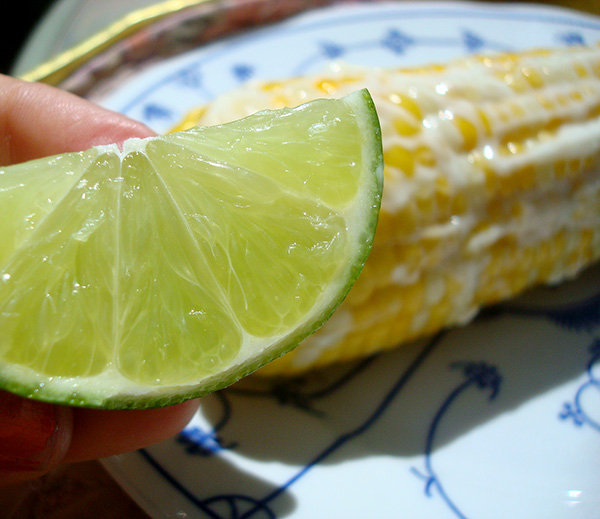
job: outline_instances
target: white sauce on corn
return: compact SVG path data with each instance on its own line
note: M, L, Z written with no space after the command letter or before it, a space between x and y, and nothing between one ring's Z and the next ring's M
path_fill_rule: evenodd
M565 248L577 246L574 230L600 227L600 213L597 208L600 190L600 47L562 53L531 53L512 62L509 56L500 60L472 57L443 66L410 71L360 67L333 61L319 76L272 82L251 82L209 104L199 123L207 125L220 124L263 109L297 105L318 97L340 97L365 86L370 90L380 118L386 167L381 216L405 214L412 210L419 220L414 230L393 236L394 243L407 246L427 240L448 244L435 266L410 266L401 262L389 268L389 284L408 287L427 277L424 308L415 314L411 327L414 332L427 325L430 309L447 296L445 274L450 272L460 290L454 293L446 325L469 322L478 310L474 302L480 277L491 260L490 249L508 237L522 246L531 246L553 237L561 230L566 230ZM295 352L291 362L297 367L311 366L327 350L356 331L352 312L342 306L317 334L312 336ZM464 195L464 207L455 213L444 212L436 206L437 188L450 197ZM569 266L559 265L549 275L549 283L574 274L584 265L580 262ZM600 256L599 233L594 234L594 255ZM433 202L429 214L418 206L418 201ZM582 186L576 187L570 175L579 176ZM493 220L494 205L502 214ZM376 239L374 249L384 245ZM584 165L592 157L594 165Z

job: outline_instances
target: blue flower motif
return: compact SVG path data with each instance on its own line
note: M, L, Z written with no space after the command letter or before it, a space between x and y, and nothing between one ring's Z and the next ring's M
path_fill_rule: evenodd
M435 491L452 512L460 519L465 519L465 516L447 493L442 482L435 471L433 461L433 446L438 427L443 416L463 392L473 386L479 389L491 391L488 400L494 399L499 391L502 379L497 367L484 362L458 362L451 364L450 368L457 368L462 370L465 380L452 391L434 416L426 438L425 454L425 468L423 472L415 467L411 467L411 472L425 482L425 495L430 498L434 496Z
M205 516L215 519L233 519L250 518L254 517L258 519L276 519L276 514L268 505L267 499L258 499L242 494L222 495L218 495L204 499L200 499L193 493L186 488L176 479L163 468L147 449L142 449L137 452L184 496L197 506L199 510L205 514Z
M234 448L238 445L234 443L225 446L215 430L209 432L205 431L199 427L193 426L184 429L177 437L177 442L185 446L185 451L189 454L194 455L198 455L207 457L215 454L223 450L229 450Z
M254 68L250 65L244 64L237 64L232 67L232 72L235 77L240 81L245 81L251 78L255 72Z
M473 53L478 52L485 46L485 40L480 37L476 34L470 31L464 31L462 37L463 37L463 41L469 52Z
M341 57L345 52L344 48L340 45L335 43L327 42L321 42L320 47L321 47L321 51L324 56L329 59L335 59Z
M390 29L385 35L382 41L382 45L397 54L404 54L408 48L415 43L415 39L395 29Z
M569 402L565 402L561 411L559 414L559 418L562 420L572 419L574 424L578 427L582 427L585 422L585 418L584 414L581 409L579 409L577 405Z
M462 369L464 376L475 383L479 389L489 389L490 391L489 399L492 400L497 396L502 380L502 378L498 371L497 367L483 362L461 362L452 364L452 367Z
M178 83L186 87L195 89L202 87L202 77L198 70L194 69L194 70L185 69L180 71L177 78Z
M149 103L144 106L143 111L143 120L150 121L158 119L167 119L172 117L172 111L165 107L161 105L153 103Z
M572 401L564 403L562 409L559 413L559 418L564 421L571 419L575 426L580 427L586 425L600 432L600 423L587 412L584 403L584 395L597 397L600 393L600 379L595 375L593 370L594 366L600 359L600 338L594 338L589 348L591 357L587 365L587 380L579 386Z
M559 35L558 37L561 42L567 45L575 46L580 45L585 45L585 40L584 36L580 33L576 32L569 32Z

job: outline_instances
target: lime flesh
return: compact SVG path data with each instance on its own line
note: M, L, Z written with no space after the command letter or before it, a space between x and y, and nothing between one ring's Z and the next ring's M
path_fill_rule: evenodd
M296 346L332 314L359 275L374 237L382 188L381 138L376 111L365 89L338 100L318 100L296 108L262 112L226 125L196 128L166 136L126 141L121 149L112 145L38 160L0 169L0 334L0 387L39 400L98 408L136 408L166 405L205 394L230 384Z

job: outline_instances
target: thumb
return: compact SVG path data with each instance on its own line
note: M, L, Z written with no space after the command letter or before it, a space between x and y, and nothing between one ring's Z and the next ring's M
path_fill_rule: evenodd
M71 408L26 399L4 391L0 391L0 464L0 486L36 478L48 472L61 463L70 445L72 433L72 412Z

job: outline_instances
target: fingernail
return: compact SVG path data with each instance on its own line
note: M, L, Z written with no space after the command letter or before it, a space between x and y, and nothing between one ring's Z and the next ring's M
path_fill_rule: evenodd
M0 390L0 472L10 473L31 472L42 472L46 470L55 452L55 445L58 435L59 425L57 417L57 407L51 404L26 399Z

